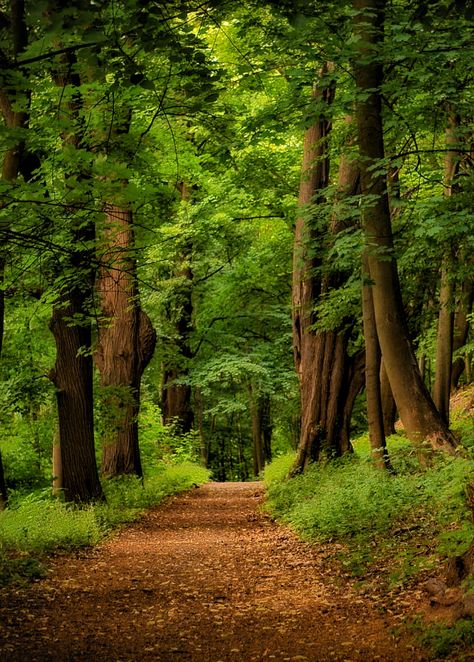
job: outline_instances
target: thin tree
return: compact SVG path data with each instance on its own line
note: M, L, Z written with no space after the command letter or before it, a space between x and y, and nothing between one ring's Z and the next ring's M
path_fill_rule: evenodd
M450 399L454 337L454 284L451 269L455 256L455 248L451 241L442 264L441 273L436 351L436 360L435 377L433 389L433 400L445 422L449 424ZM450 198L456 191L456 178L459 171L460 159L456 149L459 145L459 134L460 118L451 106L448 106L448 126L446 130L446 148L444 174L444 193L446 198Z

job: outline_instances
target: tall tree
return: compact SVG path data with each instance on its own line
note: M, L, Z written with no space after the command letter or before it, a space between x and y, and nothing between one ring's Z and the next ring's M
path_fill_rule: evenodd
M380 373L382 364L380 346L377 334L372 293L372 287L367 256L366 252L363 256L363 284L362 303L365 352L365 380L369 434L372 456L377 467L383 469L391 468L386 444Z
M436 352L436 367L433 391L433 400L444 421L448 424L449 418L453 346L454 342L454 284L451 269L455 254L455 248L451 241L445 254L441 270L441 274ZM446 147L444 175L444 193L447 198L451 197L455 191L457 175L459 171L460 157L458 151L460 145L459 138L460 117L449 105L447 111L448 119L448 127L446 131Z
M101 266L97 285L101 309L101 319L95 359L101 376L101 386L105 388L104 401L109 415L103 441L102 472L106 477L132 473L142 477L142 469L138 441L138 415L140 404L140 385L143 372L152 357L156 340L156 335L148 316L141 308L139 302L136 262L134 255L133 211L122 204L118 205L107 204L105 210L105 222L104 235L105 251L100 258Z
M163 424L174 424L180 433L186 434L193 428L194 414L192 406L192 392L191 385L186 382L189 371L189 363L193 356L191 345L191 338L194 327L193 318L193 281L192 258L193 252L192 241L190 236L186 236L178 249L173 270L175 283L166 306L166 315L170 330L170 339L166 346L163 362L163 373L161 393L161 407ZM180 182L178 187L181 200L181 213L186 214L191 202L191 192L189 186L184 182Z
M321 73L323 89L314 88L313 96L318 102L320 111L316 121L305 134L299 201L300 212L296 221L294 251L293 288L293 334L295 363L300 379L301 409L301 430L297 456L291 474L303 471L307 464L318 459L323 448L330 455L341 455L351 449L349 437L350 415L354 400L350 376L357 377L351 365L354 359L349 357L347 350L351 325L344 319L329 330L315 328L317 317L315 310L318 298L339 286L343 277L341 273L334 272L322 278L322 268L325 264L322 236L327 233L334 238L343 229L347 229L347 222L332 216L329 205L324 207L327 216L321 230L310 216L311 205L322 205L329 182L329 155L328 140L331 129L330 108L334 93L330 72L331 66L326 64ZM344 197L352 196L357 190L359 178L358 168L353 159L341 155L339 170L338 195Z
M28 34L26 25L25 4L24 0L11 0L9 4L10 12L2 17L9 26L10 46L11 54L0 49L0 67L3 71L3 79L0 88L0 108L6 127L11 131L13 144L6 151L3 156L2 169L2 178L4 182L14 183L19 174L25 146L24 138L20 134L28 125L28 116L29 94L28 90L19 89L12 78L18 58L28 45ZM5 309L5 295L3 286L5 265L5 240L3 245L0 249L0 356L3 342ZM6 505L8 498L4 474L3 462L0 454L0 510ZM1 227L5 237L7 228Z
M382 104L383 62L380 51L383 40L384 12L386 3L382 0L354 0L354 31L356 42L354 67L357 90L357 117L362 193L365 198L362 215L370 272L373 283L372 288L376 325L384 362L401 419L410 438L419 442L425 440L433 447L453 452L456 442L432 401L423 383L409 338L402 301L396 259L394 254L390 211L387 189L387 178L382 166L385 158L383 135Z
M84 193L80 187L71 189L66 183L66 222L70 229L71 248L67 250L61 264L62 270L58 275L58 296L54 305L50 326L57 348L56 362L49 376L55 385L58 409L62 488L66 500L80 502L102 499L103 495L96 464L94 437L92 336L91 320L94 280L95 217L87 210L85 215L76 212L85 204ZM79 151L84 147L83 100L80 91L81 81L75 53L67 53L58 60L53 76L60 91L59 106L68 129L63 131L63 142L69 149ZM65 173L66 182L71 175L73 181L90 180L90 173L83 170L78 172L73 164L73 170Z

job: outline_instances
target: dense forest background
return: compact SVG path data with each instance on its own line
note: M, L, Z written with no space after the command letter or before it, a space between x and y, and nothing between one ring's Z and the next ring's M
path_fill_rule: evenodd
M52 476L68 500L85 502L103 497L99 475L142 474L142 457L200 459L218 480L244 480L258 475L268 460L292 448L298 451L290 473L301 473L310 462L351 452L351 438L369 428L374 461L382 468L392 469L385 438L394 432L397 419L427 462L432 449L454 453L459 441L449 429L449 394L472 379L473 219L473 7L469 1L244 2L71 2L13 0L1 3L0 21L2 178L0 215L1 339L2 500L6 503L8 490L45 485Z

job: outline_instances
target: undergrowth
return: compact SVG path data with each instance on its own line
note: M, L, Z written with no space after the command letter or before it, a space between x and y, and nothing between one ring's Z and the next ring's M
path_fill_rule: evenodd
M449 626L444 624L437 623L427 624L419 617L408 626L422 646L429 648L437 659L444 658L455 659L459 661L464 660L472 660L471 652L465 654L465 649L472 651L472 646L474 646L474 629L472 619L461 619Z
M356 453L337 460L310 466L305 473L290 480L285 477L295 457L291 454L280 457L267 468L264 475L268 497L266 506L272 515L289 524L305 539L317 541L336 540L345 544L349 552L342 558L343 562L353 574L360 575L385 555L391 556L391 562L387 566L389 583L400 582L421 568L429 566L441 557L463 553L474 536L474 531L466 501L466 485L474 480L474 461L461 457L438 457L430 469L421 467L411 446L405 439L396 436L389 439L391 458L396 471L393 476L376 469L370 459L370 451L367 438L362 437L354 443Z
M129 476L105 481L104 486L106 502L80 507L58 501L50 495L50 490L39 490L28 495L12 494L9 508L0 515L0 585L20 577L29 578L42 574L41 565L35 556L49 552L76 548L95 544L117 526L135 519L147 508L159 504L165 497L209 481L209 471L190 462L174 465L160 464L144 482L137 478Z
M372 586L375 579L378 586L389 589L406 583L423 571L438 567L445 558L462 554L474 538L474 527L467 500L467 486L474 483L474 414L472 408L472 390L458 395L461 406L453 410L452 427L462 442L461 451L456 457L437 455L428 467L420 466L416 450L402 434L388 438L388 446L395 473L391 475L380 471L372 464L368 435L363 435L354 442L354 454L334 461L312 465L304 474L291 479L286 478L296 456L292 453L278 458L267 467L264 476L267 489L266 508L272 515L293 527L302 537L311 541L335 541L339 550L338 556L344 570L357 577L359 586ZM449 659L468 659L474 644L473 619L461 619L451 626L427 624L420 619L410 626L422 646L430 648L436 658L454 656Z

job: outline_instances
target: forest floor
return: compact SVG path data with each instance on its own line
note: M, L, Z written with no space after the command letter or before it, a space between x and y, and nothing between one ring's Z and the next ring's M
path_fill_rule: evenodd
M305 661L417 661L434 659L417 647L402 623L427 602L420 589L394 593L374 589L370 594L360 592L353 580L343 574L330 545L316 546L302 542L288 529L274 522L259 509L264 493L260 483L213 483L173 498L96 547L73 555L62 555L52 559L47 577L24 587L12 586L0 590L0 658L3 662L48 660L127 661L143 660L197 662L281 660Z

